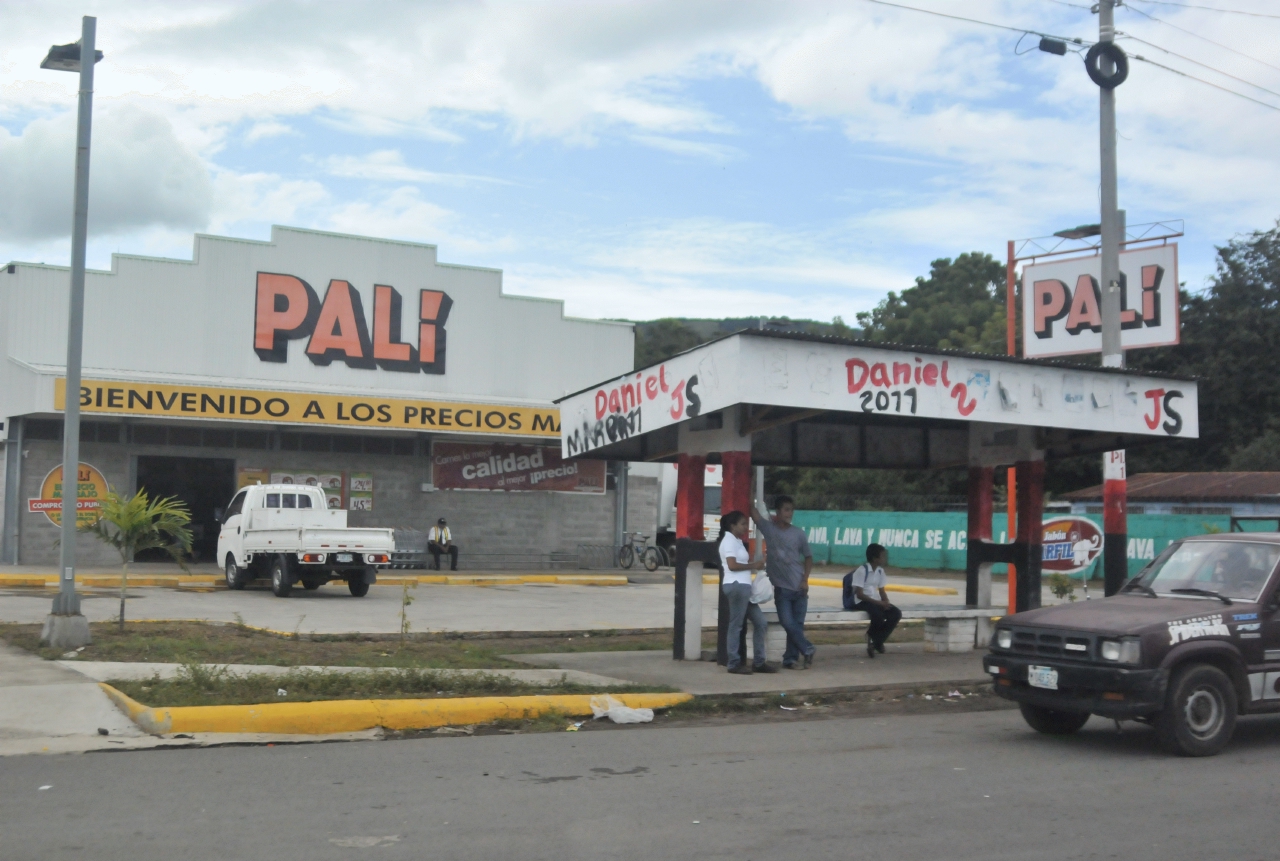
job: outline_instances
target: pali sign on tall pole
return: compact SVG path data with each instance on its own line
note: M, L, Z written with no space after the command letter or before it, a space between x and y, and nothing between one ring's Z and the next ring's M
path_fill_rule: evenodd
M79 44L53 46L41 68L79 72L79 83L67 351L66 372L67 391L78 394L81 384L88 195L94 66L101 56L96 50L96 17L85 16L82 20L82 35ZM58 592L42 632L42 641L59 648L76 648L89 642L88 622L80 611L80 601L75 589L75 571L78 501L80 417L79 397L66 398L64 418L62 484L61 493L62 505Z

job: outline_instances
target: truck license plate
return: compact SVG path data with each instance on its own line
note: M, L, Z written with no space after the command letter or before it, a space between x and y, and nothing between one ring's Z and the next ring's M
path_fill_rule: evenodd
M1054 668L1043 666L1028 666L1028 684L1033 687L1055 690L1058 690L1058 672Z
M353 560L353 554L347 553L340 553L335 555L335 558L338 563L351 563Z

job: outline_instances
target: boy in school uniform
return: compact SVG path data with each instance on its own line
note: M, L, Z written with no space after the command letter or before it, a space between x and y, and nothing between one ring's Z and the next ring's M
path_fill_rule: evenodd
M867 635L867 652L869 659L885 652L884 644L901 619L901 611L889 601L885 588L887 578L884 569L889 557L886 548L878 544L871 544L866 549L867 563L844 576L843 583L843 604L846 609L866 612L871 617Z

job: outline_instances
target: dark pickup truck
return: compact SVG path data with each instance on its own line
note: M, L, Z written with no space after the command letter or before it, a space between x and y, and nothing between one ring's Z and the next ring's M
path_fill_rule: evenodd
M998 622L983 666L993 677L996 694L1019 703L1024 718L1035 731L1051 734L1070 734L1080 729L1091 715L1151 723L1166 750L1192 756L1216 755L1229 741L1239 714L1280 712L1280 534L1235 533L1192 537L1173 544L1113 597L1043 608L1007 616Z

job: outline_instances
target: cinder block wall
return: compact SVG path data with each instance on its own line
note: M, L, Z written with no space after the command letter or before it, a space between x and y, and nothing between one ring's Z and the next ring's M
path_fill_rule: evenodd
M374 526L426 530L440 517L447 518L460 551L460 568L524 568L545 566L547 554L561 550L573 551L578 544L611 545L613 541L615 491L593 494L438 490L424 493L420 486L431 481L430 457L411 456L201 448L84 442L81 446L81 460L101 470L113 488L131 492L130 457L143 456L230 458L241 468L320 473L341 471L370 472L374 478L374 511L348 513L350 526ZM61 462L61 443L29 439L22 474L21 564L56 565L60 530L43 514L26 512L26 499L37 497L45 475ZM119 565L118 554L87 535L77 538L77 565L88 567ZM655 519L657 490L633 479L628 497L646 513L631 516Z

